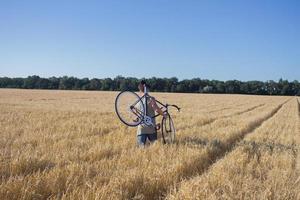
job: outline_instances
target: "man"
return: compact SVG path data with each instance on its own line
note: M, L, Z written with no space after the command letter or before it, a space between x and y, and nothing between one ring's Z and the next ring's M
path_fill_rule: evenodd
M142 123L143 124L138 125L137 134L137 142L140 147L144 147L147 139L152 143L157 140L157 134L155 118L152 118L152 124L153 122L154 126L148 126ZM166 115L157 105L154 97L151 96L147 98L147 111L146 115L150 117L154 117L156 112L163 116L164 117L166 117ZM145 93L146 91L144 91L146 85L146 87L148 91L149 86L145 83L147 82L143 80L139 83L138 87L139 89L139 94L141 98Z

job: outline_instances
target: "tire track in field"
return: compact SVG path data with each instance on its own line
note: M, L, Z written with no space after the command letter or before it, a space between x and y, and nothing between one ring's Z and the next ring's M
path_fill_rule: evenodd
M211 146L213 147L209 150L209 154L211 155L211 162L202 173L204 172L212 165L218 160L224 157L227 153L231 152L238 143L243 140L246 135L250 134L262 125L262 124L270 119L278 113L278 112L282 107L284 105L289 101L292 99L289 99L280 104L264 117L258 120L251 123L243 130L238 135L234 135L222 144L221 142L212 142Z
M249 108L229 115L222 115L222 116L209 119L204 122L200 124L197 124L200 122L197 122L193 124L180 129L182 131L186 130L187 129L191 128L198 125L203 126L210 124L211 124L217 120L221 119L230 118L228 117L238 116L245 113L252 111L265 105L265 103L261 104L260 104Z
M262 107L266 104L264 103L262 104L260 104L256 106L254 106L245 110L237 112L227 116L221 117L222 118L226 118L234 116L236 116L249 112L254 110L260 107Z
M217 109L209 111L207 112L212 113L213 113L217 112L231 109L237 107L245 105L248 105L244 103L242 104L235 105L233 104L228 106L224 108Z
M193 159L189 162L184 164L177 172L178 174L175 175L176 178L174 187L179 187L182 180L190 179L196 176L202 175L204 173L214 164L220 159L222 159L227 153L232 151L237 144L248 134L249 134L262 125L266 121L273 117L282 107L286 103L291 99L289 99L279 104L263 117L255 121L248 123L248 126L246 127L237 134L233 134L233 136L222 143L219 141L212 141L205 145L208 145L207 149L205 153ZM165 199L169 190L170 190L170 186L164 186L166 187L159 188L156 192L155 199ZM150 196L149 199L153 199ZM246 109L249 110L250 108Z
M239 102L235 102L228 104L224 103L222 104L218 103L214 104L211 104L207 106L203 107L197 110L200 111L205 111L205 113L211 112L215 112L225 110L223 109L227 110L228 107L229 109L239 106L246 105L249 103L244 103L236 105ZM223 105L223 107L217 109L211 110L207 109L211 107L216 107L221 105Z
M258 120L251 123L243 130L238 134L233 136L226 141L222 143L219 141L213 141L208 144L209 146L207 152L207 154L196 159L184 167L185 167L182 171L181 179L189 179L196 175L198 176L203 174L204 173L213 165L219 160L223 158L227 153L229 153L234 150L234 148L239 142L243 140L245 136L251 133L256 129L260 127L262 124L270 119L278 113L278 112L282 107L284 105L289 101L292 99L288 99L276 107L269 113L264 117ZM196 166L197 170L197 171L192 172L194 173L189 172L191 166ZM178 186L180 182L179 181L176 187ZM162 193L160 197L163 197Z
M169 194L173 195L175 192L175 194L180 191L180 189L182 182L189 181L189 179L192 179L203 176L206 176L206 173L208 173L208 170L211 170L213 166L217 165L225 159L236 151L238 147L246 145L250 145L255 147L263 147L265 151L269 151L272 152L274 148L275 149L283 151L298 152L298 160L300 163L299 144L300 140L298 140L298 144L293 144L295 143L285 145L280 143L275 144L273 147L274 143L270 143L270 145L265 143L249 142L248 143L246 139L244 139L247 135L252 134L256 131L254 130L261 128L264 123L270 123L272 119L280 115L281 115L282 111L285 111L281 108L291 100L295 101L294 100L294 98L290 98L272 110L272 112L265 117L264 116L264 120L260 120L260 122L258 122L256 127L255 127L250 131L245 133L241 138L242 139L237 140L232 146L225 150L227 152L221 153L220 153L216 159L211 161L213 162L209 165L208 165L206 169L197 174L196 173L196 177L188 177L184 180L176 184L175 188ZM299 98L297 103L298 103L297 109L299 118L298 119L298 129L296 125L296 128L295 132L296 134L300 134L300 98ZM297 180L295 181L294 185L300 185L300 171L296 171L299 173L295 173L299 176L298 177L296 176ZM294 157L296 155L292 153L291 153ZM169 199L167 194L167 196L168 197L164 199ZM208 183L207 181L204 182ZM295 105L294 102L293 105ZM272 148L269 147L272 146ZM297 166L300 167L300 165ZM294 166L293 167L295 170ZM230 187L233 185L229 186Z

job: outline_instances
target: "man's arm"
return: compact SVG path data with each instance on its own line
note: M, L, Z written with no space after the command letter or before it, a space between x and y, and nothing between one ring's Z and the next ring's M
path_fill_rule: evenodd
M151 97L150 102L150 104L155 111L164 117L166 117L166 113L164 113L161 109L161 107L160 109L156 102L154 97Z

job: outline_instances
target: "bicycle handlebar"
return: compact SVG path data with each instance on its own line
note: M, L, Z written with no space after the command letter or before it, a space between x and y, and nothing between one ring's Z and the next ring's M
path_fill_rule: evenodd
M166 107L170 106L175 107L178 111L179 113L180 111L181 107L180 109L177 105L172 105L166 104Z

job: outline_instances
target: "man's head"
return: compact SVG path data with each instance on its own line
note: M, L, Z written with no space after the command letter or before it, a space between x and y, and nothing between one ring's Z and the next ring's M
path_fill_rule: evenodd
M144 92L144 87L145 85L148 89L149 87L145 80L141 80L138 86L140 92Z

